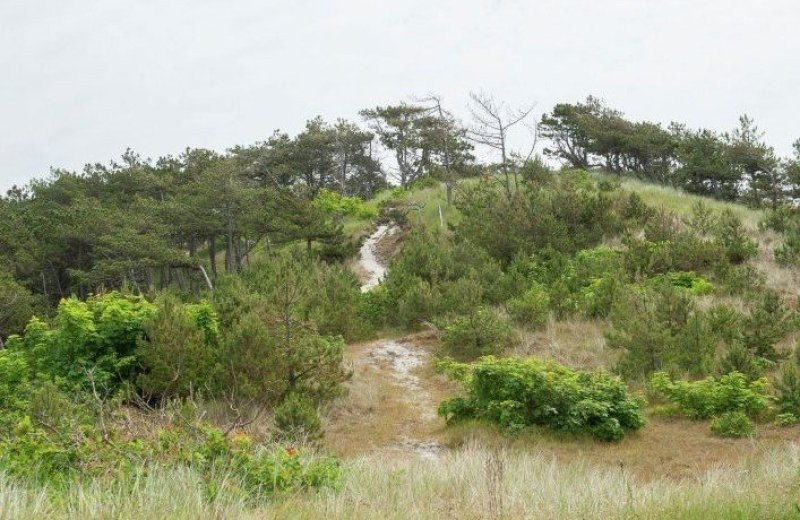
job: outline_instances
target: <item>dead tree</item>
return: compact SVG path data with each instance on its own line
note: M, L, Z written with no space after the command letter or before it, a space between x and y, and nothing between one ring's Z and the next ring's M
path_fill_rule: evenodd
M512 109L504 102L497 102L493 96L483 93L473 93L469 94L472 101L470 109L474 124L468 133L469 138L477 144L486 146L499 152L501 157L500 170L504 174L506 195L510 201L512 194L510 174L510 158L512 154L508 142L508 133L513 127L524 123L534 108L533 104L526 108ZM517 186L516 175L515 177L515 189Z

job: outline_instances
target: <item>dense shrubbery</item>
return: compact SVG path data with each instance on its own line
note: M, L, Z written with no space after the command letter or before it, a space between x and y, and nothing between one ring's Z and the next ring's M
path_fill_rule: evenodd
M724 436L738 437L753 434L753 426L750 419L756 418L768 410L772 400L768 393L768 386L766 380L749 381L745 375L738 372L733 372L717 378L710 377L696 382L674 381L664 372L657 372L651 379L651 385L653 389L675 405L681 413L692 419L713 419L711 427L714 432Z
M341 216L353 216L362 219L371 219L377 217L377 211L365 204L364 200L358 197L352 197L344 196L337 192L327 189L322 189L317 194L313 202L314 206L330 214Z
M617 368L626 377L632 379L642 378L655 371L666 370L676 373L706 374L712 369L715 350L715 340L705 314L696 308L691 296L684 291L667 284L660 284L654 288L631 286L615 306L611 316L613 327L606 335L609 347L624 349Z
M468 396L447 400L440 405L439 412L448 422L474 418L487 420L498 425L506 431L515 432L529 426L540 425L562 432L585 433L602 440L610 441L619 440L628 432L642 427L645 421L641 411L641 403L630 395L625 386L619 379L600 372L575 371L564 366L531 358L517 358L499 359L488 357L471 364L463 364L446 361L441 363L440 368L464 384Z
M456 233L482 248L506 266L520 255L529 256L549 250L569 254L598 245L605 236L612 236L624 228L625 199L618 193L604 191L584 172L562 172L558 174L545 174L535 182L528 183L510 199L488 182L479 183L463 190L456 203L463 217L456 227Z
M84 302L77 299L64 299L59 306L52 325L34 317L28 324L22 336L11 336L7 346L11 353L20 354L31 378L46 378L66 390L96 390L104 394L113 393L125 381L132 380L136 370L136 347L142 336L144 324L156 313L157 307L141 298L112 292L106 295L93 297Z
M464 240L452 240L441 234L421 231L412 233L404 247L402 254L392 262L382 288L385 305L392 309L391 320L398 325L413 326L451 314L465 314L474 310L483 304L497 302L496 286L501 274L500 266L483 251Z

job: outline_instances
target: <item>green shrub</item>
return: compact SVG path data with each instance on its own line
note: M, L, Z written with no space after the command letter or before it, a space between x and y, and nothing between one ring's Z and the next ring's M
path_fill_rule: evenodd
M72 297L62 300L58 307L53 327L35 317L28 323L22 336L10 338L7 346L9 350L22 352L32 373L57 381L64 389L96 390L103 393L112 393L125 381L132 379L136 371L135 354L137 344L143 333L143 325L156 311L156 307L142 298L112 292L92 297L84 302Z
M740 219L730 209L726 209L721 212L715 231L714 229L715 241L724 248L727 259L732 263L736 264L744 262L755 256L758 250L756 242L749 237L746 232Z
M584 172L561 172L557 175L545 174L550 179L525 184L512 198L508 198L491 180L485 180L463 187L455 204L463 216L455 227L457 237L465 239L485 250L494 258L506 266L519 256L530 256L547 250L571 255L580 250L594 247L600 244L604 237L613 236L621 231L624 225L618 200L625 196L618 191L607 192L599 189L596 182Z
M743 411L731 411L714 418L711 422L711 430L718 435L725 437L737 438L746 436L749 437L753 435L755 431L755 427L753 423Z
M307 397L299 394L292 394L285 399L275 410L274 414L275 424L281 438L287 440L300 440L311 441L319 439L322 435L322 425L314 402Z
M651 278L648 283L654 285L665 283L675 287L686 289L692 294L698 296L712 293L714 290L714 285L706 279L693 272L671 272Z
M466 388L467 396L444 401L439 408L439 414L450 423L467 419L481 419L497 424L506 431L515 432L529 426L540 425L562 432L587 434L604 441L620 440L627 432L641 428L645 422L641 409L641 403L630 395L621 380L603 373L576 371L555 363L549 363L532 358L511 358L501 359L487 357L471 364L465 364L446 361L440 363L439 368L461 382Z
M728 350L718 363L716 373L722 375L733 372L739 372L745 375L749 381L756 380L763 376L766 369L774 365L774 363L764 358L759 357L739 342L735 342Z
M218 354L216 350L219 332L214 310L207 304L184 306L174 298L166 296L159 299L156 305L158 310L143 326L144 336L139 339L136 357L142 370L135 381L146 397L160 399L189 396L196 392L200 395L209 394L214 380Z
M607 343L610 347L624 350L616 368L628 379L640 379L655 371L664 370L675 373L689 372L700 375L706 374L712 370L715 350L715 340L706 314L697 309L691 295L670 285L662 284L655 287L631 286L615 305L611 315L612 327L606 334Z
M763 294L756 302L749 312L741 321L741 331L743 344L757 356L773 361L778 361L782 356L775 348L775 344L783 338L791 331L797 329L797 319L795 313L785 307L777 293L770 291Z
M509 300L506 304L507 311L510 315L517 323L522 324L534 329L538 329L544 326L548 321L550 302L549 295L545 288L539 284L535 284L520 296Z
M781 413L776 416L776 423L780 426L792 426L796 425L800 422L800 418L792 413Z
M800 418L800 369L794 362L786 361L781 369L774 383L776 392L777 404L779 413L792 415Z
M448 314L463 314L472 312L483 304L498 303L500 294L499 281L502 275L499 265L482 250L465 241L454 241L439 233L413 232L407 241L400 255L393 260L382 285L385 291L385 303L390 311L389 318L393 323L405 326L414 326L437 319Z
M350 197L344 196L334 191L326 189L321 189L317 194L313 202L313 206L329 214L344 216L353 216L360 219L368 220L377 217L377 211L371 207L367 206L363 200L357 197Z
M779 233L784 233L789 229L797 222L798 212L797 208L786 205L773 209L767 210L759 224L759 229L770 229Z
M664 371L653 374L650 383L652 388L668 400L676 404L682 413L691 419L705 419L731 412L741 412L750 417L758 416L769 408L771 399L767 391L767 383L764 379L749 382L744 374L733 372L717 378L711 377L696 382L682 381L673 381Z
M442 340L444 345L453 356L468 359L486 355L499 353L510 346L513 336L513 331L509 324L493 310L489 308L481 308L467 315L454 317L444 321L442 328Z

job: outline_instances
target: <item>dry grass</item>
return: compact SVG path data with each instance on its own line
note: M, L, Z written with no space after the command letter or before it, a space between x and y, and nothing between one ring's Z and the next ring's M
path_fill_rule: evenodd
M587 459L565 462L545 452L515 450L501 447L488 449L473 444L434 460L407 459L389 461L379 454L360 457L346 463L341 489L297 495L254 506L224 492L206 496L201 479L189 469L155 469L146 476L123 482L98 481L75 486L59 499L40 491L31 491L0 479L0 519L68 518L77 519L184 519L207 518L243 519L268 518L394 519L485 518L570 519L662 518L701 519L798 518L800 450L795 444L765 454L762 458L714 467L692 479L639 481L626 467L602 467Z
M450 382L433 372L428 363L412 371L419 378L420 388L411 387L398 379L387 360L372 356L375 350L389 339L348 346L347 357L354 368L353 378L348 384L348 394L333 404L326 417L326 429L325 446L338 455L352 456L379 451L389 450L394 454L407 456L420 443L437 443L443 434L445 423L434 414L439 402L454 393L458 389ZM430 333L420 333L400 339L410 348L419 349L424 358L428 359L438 344Z
M511 352L516 355L526 356L533 355L545 359L549 359L578 369L591 370L610 367L618 358L619 352L608 348L603 335L609 326L608 322L600 320L591 320L574 317L560 322L551 317L543 331L518 330L519 345Z

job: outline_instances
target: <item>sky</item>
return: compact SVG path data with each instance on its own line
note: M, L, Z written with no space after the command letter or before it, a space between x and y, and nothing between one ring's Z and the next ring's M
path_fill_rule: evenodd
M108 162L130 147L147 158L179 153L188 146L224 149L265 139L277 128L296 133L310 117L358 119L358 110L434 93L443 97L446 105L466 120L469 91L485 91L515 107L535 103L538 115L560 102L575 102L594 94L633 119L725 130L733 129L740 113L750 114L779 153L787 155L800 131L800 5L794 0L393 0L161 0L1 0L0 5L0 190L47 175L51 166L77 170L85 163ZM521 149L528 135L515 136Z

